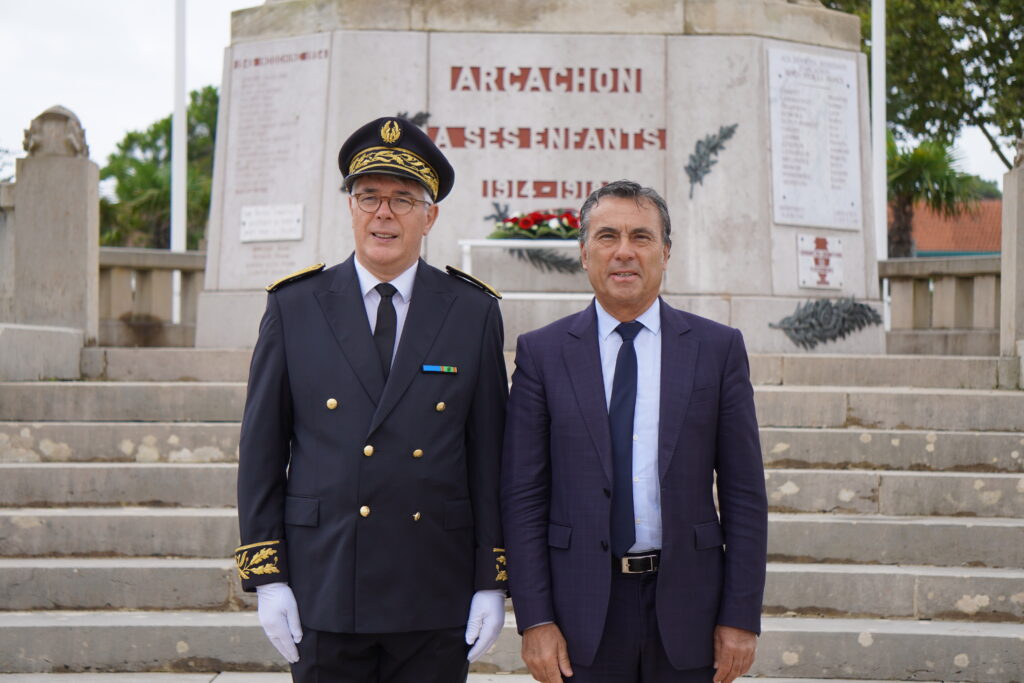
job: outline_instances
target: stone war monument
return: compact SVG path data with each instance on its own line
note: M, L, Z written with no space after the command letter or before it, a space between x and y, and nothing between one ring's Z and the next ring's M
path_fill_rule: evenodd
M25 132L24 147L28 157L16 161L16 182L0 184L0 380L77 379L80 375L79 362L82 346L96 341L98 326L98 255L99 251L98 166L87 158L89 152L82 126L76 115L62 106L51 107L35 118Z
M861 314L881 321L871 204L866 66L857 17L825 9L817 0L534 0L496 5L482 0L270 0L232 16L232 41L225 54L205 289L200 299L196 346L242 347L254 344L267 283L315 262L336 263L351 253L350 219L337 165L337 150L350 131L375 117L402 114L419 119L456 168L456 182L423 253L434 266L472 262L473 273L508 294L502 304L509 349L519 334L581 308L591 298L584 274L542 273L504 250L463 243L488 236L497 214L575 208L602 183L626 177L654 187L667 199L673 219L673 250L662 292L670 303L742 329L752 352L800 352L786 332L799 305L829 317L832 303L855 298ZM839 339L809 346L824 352L883 353L885 336L879 324L867 324Z

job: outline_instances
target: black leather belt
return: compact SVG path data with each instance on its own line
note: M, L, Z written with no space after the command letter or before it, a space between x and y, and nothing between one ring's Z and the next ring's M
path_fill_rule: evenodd
M624 574L639 574L650 573L658 571L660 560L660 551L652 551L652 552L634 555L628 555L621 558L613 558L613 568L618 571Z

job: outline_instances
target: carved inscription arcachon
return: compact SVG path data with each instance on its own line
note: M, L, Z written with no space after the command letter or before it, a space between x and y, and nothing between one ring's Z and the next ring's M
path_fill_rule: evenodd
M643 68L636 66L526 66L455 64L447 68L447 91L455 95L485 98L502 97L513 103L522 95L522 110L533 114L525 118L515 115L520 106L514 104L507 110L517 125L501 125L492 119L483 125L470 121L444 121L444 125L428 127L428 133L442 150L478 150L489 153L521 150L557 154L545 156L549 165L539 169L538 177L480 178L479 183L481 199L581 200L608 180L600 178L566 178L568 170L582 164L582 159L572 159L575 152L593 152L664 151L668 142L665 128L642 124L644 117L638 117L636 125L623 125L621 113L635 106L635 98L645 95L646 76ZM604 97L612 98L603 105L616 114L607 125L572 125L574 108L591 106ZM591 168L607 164L583 164ZM546 98L538 104L537 96Z

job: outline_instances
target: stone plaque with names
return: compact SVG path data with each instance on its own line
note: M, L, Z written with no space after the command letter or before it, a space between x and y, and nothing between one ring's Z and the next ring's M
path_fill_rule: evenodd
M318 225L321 200L324 146L322 139L326 114L326 92L330 60L330 34L316 35L233 46L228 67L231 71L225 181L222 220L223 245L220 251L219 288L224 289L257 289L316 260L315 234L307 236L302 224Z
M781 224L860 230L862 225L860 137L859 132L857 65L854 57L831 57L820 54L779 48L768 48L772 183L774 222Z
M842 289L844 277L843 266L843 243L841 238L799 234L798 239L798 259L797 257L799 286L803 288L828 289Z

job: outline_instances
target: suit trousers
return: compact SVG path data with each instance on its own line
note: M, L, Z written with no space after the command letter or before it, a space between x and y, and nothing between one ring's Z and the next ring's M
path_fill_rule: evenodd
M380 634L356 634L319 631L303 626L303 637L298 645L299 661L291 666L293 683L466 683L468 671L467 654L469 647L465 642L465 627L415 632Z
M611 585L609 606L602 638L593 664L585 667L571 662L574 675L566 680L572 683L711 683L715 671L713 667L682 670L674 668L668 659L663 646L656 616L657 572L642 574L624 574L614 570Z

